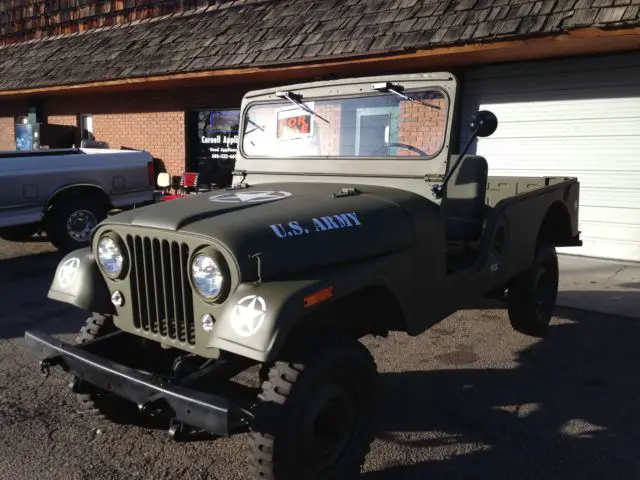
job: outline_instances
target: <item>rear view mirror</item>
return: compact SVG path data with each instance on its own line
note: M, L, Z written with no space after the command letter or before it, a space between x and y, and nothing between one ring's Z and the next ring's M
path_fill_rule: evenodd
M496 131L498 124L497 116L488 110L482 110L474 114L469 125L471 130L479 137L487 137L491 135Z

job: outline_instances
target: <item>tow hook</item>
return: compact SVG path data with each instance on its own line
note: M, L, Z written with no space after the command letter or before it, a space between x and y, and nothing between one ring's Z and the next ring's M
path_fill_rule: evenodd
M168 433L171 439L177 442L180 442L184 440L188 430L187 426L183 423L175 420L176 419L170 419L170 425Z
M45 379L49 377L51 368L59 364L59 357L54 358L46 359L40 361L40 369L41 373L45 378Z
M49 377L50 375L50 369L53 365L51 361L49 360L44 360L40 361L40 369L41 373L45 378L45 379Z

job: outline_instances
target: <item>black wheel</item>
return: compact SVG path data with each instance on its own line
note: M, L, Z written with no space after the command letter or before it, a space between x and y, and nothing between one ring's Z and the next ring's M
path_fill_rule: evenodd
M356 340L343 339L317 343L307 350L299 363L276 362L269 370L268 380L264 381L258 399L255 422L251 429L252 452L251 459L254 479L289 480L351 479L358 476L375 435L376 395L377 370L375 362L367 349Z
M559 277L558 257L554 246L544 245L538 249L534 265L514 279L508 286L508 313L512 327L517 331L524 334L537 337L544 336L547 332L556 307Z
M92 231L107 215L109 208L99 196L83 195L65 198L57 202L47 214L45 221L45 229L52 244L63 253L88 246L90 241Z
M81 410L85 413L92 413L109 421L116 423L131 423L146 424L146 420L139 412L135 404L112 394L95 386L88 385L82 387L82 393L76 393L76 398L80 405ZM94 313L91 317L88 318L76 338L76 344L82 344L88 342L116 331L112 317Z

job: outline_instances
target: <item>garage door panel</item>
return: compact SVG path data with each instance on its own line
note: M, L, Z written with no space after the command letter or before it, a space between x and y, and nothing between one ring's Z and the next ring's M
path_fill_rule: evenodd
M621 69L640 68L640 56L628 53L616 53L603 55L568 58L553 61L541 60L520 62L515 69L512 63L497 64L486 68L478 68L469 70L465 75L467 81L471 83L471 87L481 81L503 79L506 75L510 78L527 77L532 75L541 76L554 76L560 73L574 72L578 69L586 75L599 70L607 69L611 71Z
M476 150L477 154L485 156L491 169L534 170L538 172L547 170L555 172L561 171L574 172L587 171L598 172L609 171L613 174L623 175L633 172L640 172L640 135L635 137L613 138L606 137L596 138L540 138L482 139L477 142Z
M640 116L615 119L605 119L601 118L588 120L577 118L562 120L551 119L543 121L524 120L508 122L500 115L500 109L488 108L499 117L499 127L493 135L491 140L514 139L547 139L560 138L568 140L573 139L579 140L590 139L596 140L602 137L612 138L621 137L638 137L640 133ZM636 106L640 110L640 101Z
M630 210L637 213L634 222L640 224L640 209L637 208L640 203L640 190L624 190L616 189L614 186L609 189L594 189L586 187L581 182L580 203L581 207L585 208L606 207L610 209L612 213L598 212L599 214L616 215L624 215L618 210Z
M471 150L487 158L492 176L576 176L581 184L579 228L582 232L584 247L563 249L568 253L640 261L640 80L640 52L628 54L496 65L470 69L466 75L462 95L462 115L465 120L479 109L489 109L497 115L500 126L492 137L479 139ZM463 144L469 137L469 129L463 128L460 138Z
M618 241L626 243L633 242L640 244L640 227L635 225L608 223L582 221L581 227L584 239L614 241Z
M606 206L583 206L581 201L580 210L580 221L586 223L602 223L603 225L612 224L610 223L625 225L633 227L640 225L640 213L637 208L613 208Z
M640 258L640 245L635 242L626 242L597 240L583 239L583 247L574 247L558 248L559 253L570 255L576 255L605 258L610 259L627 259L631 260Z
M581 90L599 93L596 98L610 97L608 88L623 86L639 88L636 81L640 74L640 66L635 66L621 66L607 70L602 68L592 68L580 75L576 75L575 71L549 72L545 73L539 72L534 74L522 72L482 79L465 79L469 86L467 93L471 96L480 94L490 88L495 91L502 92L506 94L519 93L528 98L533 94L546 93L549 99L559 94L571 93L574 98L587 98L579 94Z
M469 115L481 105L497 113L498 108L502 108L502 115L516 116L527 118L531 115L537 115L537 119L546 120L545 113L552 112L560 117L568 115L580 117L586 114L588 119L594 115L598 115L604 118L618 118L617 109L620 109L620 116L637 115L637 111L633 111L633 106L626 103L630 100L636 101L640 92L640 87L635 84L632 85L618 85L614 91L605 96L602 88L569 89L550 92L528 92L524 94L520 92L498 92L481 95L463 95L463 101L468 110L464 112ZM514 107L525 107L527 110L522 110ZM505 119L501 115L500 120Z

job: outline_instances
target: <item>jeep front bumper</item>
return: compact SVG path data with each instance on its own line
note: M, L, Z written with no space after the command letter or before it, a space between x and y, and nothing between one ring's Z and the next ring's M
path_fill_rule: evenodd
M171 408L173 420L198 428L217 436L227 436L233 431L246 425L251 416L250 412L231 404L229 399L170 383L163 379L128 367L88 351L85 347L93 342L81 345L70 345L47 334L35 331L25 331L25 345L40 361L40 367L43 374L48 375L50 367L59 366L82 381L108 391L118 396L137 404L141 411L145 411L147 406L163 401Z

